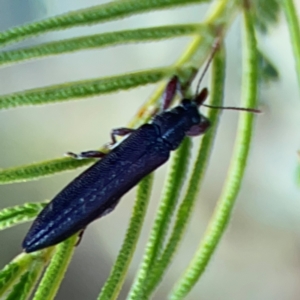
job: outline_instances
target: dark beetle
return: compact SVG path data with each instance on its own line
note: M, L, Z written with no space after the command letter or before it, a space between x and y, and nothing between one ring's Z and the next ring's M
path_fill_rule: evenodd
M198 108L201 104L213 108L226 108L224 107L216 107L203 104L207 96L207 89L203 89L193 100L183 99L179 105L169 110L165 110L169 107L179 85L177 77L173 77L168 84L163 99L162 112L154 117L151 123L143 125L137 129L120 128L112 131L112 144L116 143L116 135L131 135L114 148L110 153L106 154L96 151L90 151L79 154L70 153L68 154L76 158L104 157L75 179L56 196L42 211L35 220L23 242L23 248L28 253L48 247L59 243L76 233L85 229L88 224L112 211L118 203L121 197L133 187L144 177L156 169L168 160L170 152L178 148L185 136L197 136L203 134L209 127L209 120L199 112ZM228 107L229 109L242 110L250 112L260 112L255 109Z
M115 135L130 135L106 155L100 152L94 151L84 152L78 155L72 153L68 153L78 158L97 157L104 157L76 178L57 195L42 211L35 220L23 242L23 248L28 253L48 247L59 243L76 233L84 229L88 224L112 211L118 203L121 197L132 188L144 177L156 169L167 161L171 151L177 149L186 135L195 136L203 133L209 128L209 122L207 118L199 113L198 108L207 96L206 88L192 101L184 98L179 105L169 110L165 110L169 105L176 92L179 80L175 76L168 84L164 97L163 111L155 116L150 124L143 125L136 130L124 128L117 129L112 132L112 144L116 143Z

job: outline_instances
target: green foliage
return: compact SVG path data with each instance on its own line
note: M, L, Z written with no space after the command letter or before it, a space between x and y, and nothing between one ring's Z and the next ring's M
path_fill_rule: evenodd
M174 71L167 68L163 68L159 69L154 69L149 71L131 73L118 76L109 77L68 83L30 90L23 92L6 95L0 97L0 109L15 107L26 105L34 105L47 104L55 102L68 100L76 98L82 98L119 91L120 90L125 90L149 83L154 83L173 73Z
M296 6L294 4L293 0L282 0L282 4L283 10L285 14L289 29L291 42L293 49L295 60L295 67L297 74L299 87L300 85L300 24L299 17L297 14Z
M105 22L127 17L136 14L156 10L170 8L176 6L181 6L196 3L206 2L210 0L146 0L144 1L128 0L119 1L121 0L105 4L67 13L59 16L57 16L40 21L27 24L23 26L16 27L0 33L0 45L4 46L5 45L29 38L33 36L44 34L51 31L62 30L78 26L85 26Z
M16 281L18 277L22 275L22 272L26 271L22 269L20 265L13 261L7 265L5 267L0 273L0 296L4 294L7 289Z
M280 14L280 0L270 0L266 1L260 0L249 1L247 0L248 4L245 5L249 5L249 11L252 11L254 19L254 24L258 30L262 33L266 34L270 29L270 28L278 22Z
M137 192L136 199L133 211L123 244L120 251L115 263L112 269L111 273L98 298L98 300L111 299L117 299L119 293L121 289L136 247L139 238L149 201L151 193L152 184L154 175L150 174L141 181L138 187Z
M165 80L174 74L178 75L183 85L188 87L196 73L212 52L212 46L216 40L225 37L228 29L237 16L244 15L243 32L243 55L242 106L255 108L258 80L268 81L278 79L278 71L267 56L257 49L256 37L258 32L266 34L277 21L282 9L285 14L289 27L296 63L296 69L300 80L300 35L299 22L293 1L235 0L205 1L201 0L119 0L12 28L0 33L0 47L52 31L64 30L75 26L86 26L127 17L145 12L208 2L213 2L208 14L203 22L194 24L182 24L118 31L63 40L15 50L0 51L0 66L16 63L30 59L40 59L52 55L58 55L95 48L114 46L121 44L163 40L188 35L192 36L192 40L185 51L172 65L159 68L101 78L88 79L80 82L68 82L57 85L0 96L0 110L27 105L46 104L89 97L128 89L151 83L161 82L156 91L143 105L129 123L128 127L137 127L148 120L159 106L159 101L165 87ZM195 161L190 162L189 154L192 146L190 139L186 138L177 152L173 154L157 214L153 224L142 262L130 292L129 299L149 299L161 281L181 242L190 219L205 172L213 145L220 111L216 110L209 110L208 117L213 125L204 136ZM241 113L231 165L223 190L209 225L193 259L171 293L170 299L183 299L189 292L200 278L214 253L227 227L243 177L249 152L254 124L254 115L247 113ZM15 299L28 299L35 288L34 300L47 300L54 299L70 262L79 235L75 235L58 245L30 254L21 254L0 271L0 297L10 300ZM116 299L122 287L137 244L145 216L151 192L153 175L149 174L138 186L136 200L132 215L122 247L109 277L100 294L98 299ZM95 160L76 160L69 158L59 158L27 165L0 170L0 184L5 184L33 180L90 164ZM212 63L212 72L210 105L222 105L225 77L225 46L222 41ZM46 203L28 203L0 211L0 229L4 229L33 219ZM188 186L184 197L179 197L184 183ZM187 176L189 161L192 165L191 175ZM39 284L37 284L45 267L45 273Z
M238 133L237 133L233 156L225 184L209 226L203 238L195 255L186 271L175 287L171 294L170 299L174 300L183 299L195 284L205 269L219 242L226 227L227 227L241 183L246 166L254 123L254 115L247 113L241 113L239 118ZM257 48L254 27L254 23L250 13L245 9L244 16L244 30L243 59L244 75L242 79L242 107L256 107L257 103L258 62L257 55Z
M29 295L30 289L28 289L28 284L31 280L30 275L32 274L29 271L27 272L21 276L19 283L14 286L12 292L8 295L6 299L8 300L12 300L17 299L23 300L27 299Z
M178 150L173 156L168 175L165 184L165 188L162 194L162 198L160 202L160 205L157 211L157 215L154 221L154 224L150 234L149 241L146 247L145 254L138 274L136 277L135 282L132 288L131 297L136 298L141 297L140 293L142 292L152 267L155 262L159 257L163 249L163 245L172 216L175 211L178 198L187 172L189 156L191 146L191 142L189 138L186 138Z
M57 248L47 269L43 277L33 298L33 300L49 300L54 299L60 285L60 284L64 277L66 271L69 264L75 248L78 239L78 235L76 234L57 246Z
M44 267L48 262L51 255L53 251L53 248L48 248L48 249L41 251L36 252L29 255L25 254L21 254L17 257L0 271L0 298L12 288L13 286L11 293L16 296L17 292L20 298L29 295ZM28 280L26 284L25 280L26 276ZM18 286L13 287L15 283Z
M59 159L54 159L37 163L4 169L0 171L0 184L4 184L34 180L45 176L52 175L59 172L64 171L71 170L83 166L92 162L93 160L89 159L85 160L76 160L69 158L57 158Z
M260 81L267 84L273 81L277 81L279 78L279 73L276 67L275 66L265 54L258 50L258 60L259 68L258 66L259 77Z
M22 275L19 282L14 286L12 290L8 295L6 299L7 300L25 300L29 298L44 268L44 262L39 260L36 260L31 266L29 271L28 271Z
M42 209L45 205L45 203L25 203L25 204L8 208L6 208L2 210L0 210L0 230L2 230L24 222L29 221L36 217L37 215Z
M184 198L178 209L174 226L173 227L169 238L166 242L166 245L160 256L153 265L142 292L146 295L150 295L160 282L177 249L189 222L197 197L204 174L209 158L218 124L219 110L210 110L207 117L212 121L212 126L208 133L206 133L200 146L196 160L194 163L192 174L188 180L188 187ZM218 106L222 104L225 74L225 66L224 55L222 51L219 51L213 62L212 85L211 84L212 93L209 104ZM139 297L132 297L132 299L139 299Z
M0 65L19 62L35 58L35 59L53 55L59 55L64 53L68 53L76 51L96 48L100 48L129 43L154 41L188 35L194 35L200 33L204 35L208 34L207 28L201 24L181 24L183 25L163 26L141 29L127 30L87 36L46 43L40 45L14 50L0 52Z

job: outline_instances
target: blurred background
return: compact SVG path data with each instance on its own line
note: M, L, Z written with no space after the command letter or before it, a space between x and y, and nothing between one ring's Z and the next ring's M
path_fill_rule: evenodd
M282 14L279 24L273 28L268 36L258 36L260 46L280 71L280 81L260 86L260 98L264 113L257 116L256 128L246 174L229 227L206 272L186 299L216 300L220 299L243 300L263 299L268 300L290 300L299 299L300 289L300 191L296 181L297 152L300 148L300 98L287 26ZM109 140L110 129L126 125L137 109L156 88L150 85L127 92L45 106L17 108L0 112L0 167L5 168L60 157L67 151L79 152L96 148ZM0 93L4 94L63 82L110 75L172 64L180 55L191 38L186 37L164 42L120 46L101 50L89 50L0 68ZM56 299L95 299L107 277L121 245L129 219L135 195L134 190L126 195L113 213L89 226L77 250ZM224 111L207 174L187 234L163 283L153 299L164 299L178 276L183 272L195 251L221 191L229 163L236 130L238 113ZM199 21L205 14L208 6L198 5L168 11L145 14L109 23L48 34L17 45L28 45L87 34L130 28ZM99 0L36 1L32 0L0 0L0 30L104 2ZM28 202L50 199L83 170L78 170L30 182L0 186L0 208ZM228 59L225 104L239 106L241 80L241 19L237 19L226 38ZM158 169L145 227L120 299L124 299L140 261L158 202L166 167ZM1 268L20 253L22 241L30 224L25 224L1 232L1 247L0 264ZM196 138L193 144L198 145L200 139Z

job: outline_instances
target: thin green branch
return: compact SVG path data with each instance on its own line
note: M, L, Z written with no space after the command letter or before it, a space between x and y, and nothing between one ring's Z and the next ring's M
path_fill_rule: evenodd
M4 31L0 35L0 46L2 46L26 39L30 37L37 36L49 32L49 31L62 30L77 26L85 26L127 17L132 15L155 10L159 10L179 6L183 6L195 3L199 3L208 2L209 0L147 0L142 1L130 0L120 0L84 9L75 11L60 15L60 16L53 17L40 21L27 24Z
M180 76L180 79L184 82L190 82L191 78L193 78L195 74L195 69L198 70L210 53L216 36L221 33L224 34L229 27L238 11L239 6L240 4L238 0L222 0L217 2L213 3L205 20L202 24L210 28L210 34L197 36L190 44L174 65ZM148 120L151 115L148 108L153 106L157 107L157 103L163 93L165 88L165 84L160 84L153 95L141 108L133 119L129 125L131 128L133 123L139 125ZM214 36L210 35L214 31ZM191 68L191 63L195 67Z
M29 266L32 260L32 257L28 257L24 254L22 254L18 256L1 270L0 273L0 297L2 297L6 292L8 290L13 286L18 279L19 278L26 272L26 270Z
M41 260L35 260L30 267L30 269L25 273L21 276L20 280L13 288L6 298L6 300L25 300L29 298L42 273L45 266L45 262Z
M31 164L15 167L0 170L0 184L6 184L18 182L24 182L37 179L41 177L49 176L63 171L72 170L90 164L96 160L88 159L82 160L78 160L71 158L57 158L59 159L54 159L37 163Z
M230 218L234 204L240 188L246 165L250 146L253 127L253 114L241 112L239 122L237 135L231 163L226 182L214 213L207 230L194 258L191 262L183 277L177 284L171 294L170 299L175 300L183 299L189 292L203 273L209 261L221 239L224 233ZM245 8L244 15L244 22L243 69L244 71L242 81L242 107L256 107L257 102L258 64L257 51L257 47L254 28L254 23L250 12Z
M42 177L53 175L60 172L72 170L81 167L88 165L96 161L95 159L89 159L79 160L71 158L59 158L32 164L24 165L0 170L0 184L9 184L19 182L24 182L38 179ZM104 148L106 147L101 147L103 151L108 150Z
M19 106L30 105L35 105L46 104L73 99L83 98L125 90L150 83L154 83L166 77L170 77L174 72L174 68L166 67L149 70L134 72L121 75L74 82L55 85L47 87L28 90L24 92L20 92L6 95L0 96L0 109L5 109Z
M211 122L212 126L208 132L204 136L194 166L193 171L189 180L187 192L178 210L172 232L165 248L159 259L154 263L145 288L147 298L160 282L176 251L185 231L193 210L205 171L207 166L215 135L220 111L212 109L208 112L208 117ZM212 70L212 93L210 103L212 105L220 106L222 104L225 73L225 60L223 51L220 50L216 55L213 61Z
M49 176L63 171L72 170L90 164L96 160L92 159L78 160L71 158L59 158L41 162L15 167L0 170L0 184L6 184L18 182L23 182L37 179L41 177ZM151 116L156 108L155 103L156 105L163 90L161 88L147 103L147 105L144 105L141 109L129 124L128 127L134 127L139 126L141 122L148 121ZM191 70L195 70L190 66L186 66L183 70L176 69L177 72L184 72L189 75L192 74ZM104 152L108 150L104 146L100 150ZM145 108L150 106L154 109L150 111Z
M21 223L29 221L36 217L37 215L42 209L46 204L46 202L44 203L25 203L25 204L7 208L0 210L0 230L2 230L13 226Z
M159 102L162 96L165 91L166 86L166 82L162 82L156 89L152 96L143 104L135 115L129 123L127 127L133 128L134 127L136 128L149 121L157 111L160 104ZM180 79L184 86L188 83L190 83L195 74L199 70L187 60L179 64L179 58L178 62L173 65L174 69L174 73L171 75L177 75ZM205 53L208 54L208 47L205 39L201 39L201 41L199 44L203 46L201 60L197 61L196 65L201 65L205 58ZM194 40L189 47L189 48L194 45ZM190 54L193 55L195 51L191 51ZM197 42L198 43L198 38L196 38Z
M259 50L258 51L258 60L259 68L258 66L259 74L259 81L263 83L267 84L273 81L277 81L278 80L280 76L278 71L275 65L264 53Z
M129 296L129 298L136 299L140 297L148 275L151 270L152 265L161 253L171 218L174 212L187 171L191 147L191 142L189 138L186 138L178 150L174 154L170 166L169 173L165 181L163 194L150 235L146 248L142 263L137 274Z
M140 270L142 281L138 278L136 293L131 299L147 299L160 281L176 250L188 223L204 171L206 167L216 128L219 111L211 110L208 115L214 126L204 138L189 185L187 193L179 209L173 231L165 249L161 249L181 185L176 182L175 190L169 189L169 196L165 196L153 229L142 269ZM211 43L198 36L179 60L171 67L120 76L54 86L0 97L0 109L23 105L33 105L96 95L134 87L143 84L156 82L177 72L177 67L182 68L191 63L197 66L207 55L211 48ZM172 299L180 299L187 294L201 275L226 228L245 167L251 137L252 117L246 114L241 119L237 138L234 158L237 162L232 163L229 180L225 188L214 217L202 244L187 272L171 295ZM152 10L194 3L208 2L201 0L122 0L102 5L14 28L0 34L0 46L55 30L61 30L77 26L90 25ZM163 26L156 33L152 28L97 35L46 44L29 48L4 52L0 53L0 64L10 63L28 59L86 49L136 41L154 40L193 33L197 29L182 25L177 25L182 28L178 32L172 31L177 26ZM124 282L138 239L150 195L152 176L150 175L139 185L137 198L133 213L122 248L109 278L98 299L116 299ZM57 251L35 295L34 300L49 300L54 298L71 258L76 240L75 235L57 247ZM91 160L80 161L66 158L0 171L0 184L5 183L29 180L82 166L95 161ZM245 57L248 75L243 78L243 96L245 106L253 106L255 102L257 79L257 71L256 44L252 20L249 12L245 12L246 53ZM0 294L4 282L6 291L19 279L19 283L13 289L9 299L25 297L31 290L40 273L41 269L31 274L25 273L31 265L27 264L27 269L19 265L10 266L4 273L0 273ZM207 20L206 25L214 25L212 29L221 28L223 33L230 22L235 10L235 1L218 0L216 8ZM213 63L213 91L211 104L219 106L223 92L224 68L220 68L223 62L222 54L218 54ZM26 210L23 206L24 210L9 210L4 213L2 222L0 213L0 226L8 227L31 218L38 210ZM151 114L148 109L154 110L165 85L161 85L154 96L142 108L132 124L145 121ZM178 174L179 164L177 170L178 180L180 184L185 173ZM178 160L178 164L183 163L182 169L187 165L182 156L182 161ZM186 67L183 71L192 69ZM48 249L49 253L54 249ZM218 77L220 82L216 83Z
M93 162L93 160L77 160L66 158L60 158L33 164L10 168L0 171L0 184L4 184L32 180L45 176L51 175L62 171L75 169ZM203 61L209 50L208 45L212 45L202 37L195 39L187 50L177 62L174 66L174 69L169 71L172 75L178 73L183 74L184 79L188 79L194 72L194 68L188 63L198 51L198 48L202 49L202 55L200 61ZM129 127L139 126L143 122L149 119L153 112L164 90L165 85L161 84L154 95L141 108L133 119L129 124ZM17 100L12 95L4 96L4 99L0 97L0 108L9 107L17 104L22 96L26 99L28 95L31 101L36 99L32 96L36 96L31 91L17 94ZM218 15L222 13L222 9L218 9L208 20L208 24L218 17ZM139 81L142 74L140 72L134 73ZM47 97L44 97L44 94L39 94L39 90L35 90L38 96L43 96L47 102L48 101ZM223 3L219 6L223 8L227 6ZM112 85L117 89L119 82L115 82L116 86ZM168 73L167 69L162 69L164 70ZM163 74L155 74L159 76ZM148 109L152 107L152 111Z
M8 291L12 288L14 284L18 282L23 274L30 269L32 264L39 262L42 262L45 266L50 259L53 252L53 248L48 248L47 250L41 251L36 252L29 255L24 253L20 254L0 271L0 298Z
M117 299L118 296L123 284L138 241L150 198L153 179L153 174L150 174L142 180L138 186L136 199L133 211L123 244L120 251L116 261L112 269L111 273L104 286L97 300L103 300L108 299L112 300Z
M282 0L267 0L269 1L261 0L250 0L252 1L247 0L248 2L248 6L251 10L253 14L253 20L257 30L264 34L267 34L270 29L276 24L277 24L280 18L281 9L280 8L280 4ZM243 1L241 1L242 5Z
M291 42L293 49L296 64L295 65L298 78L298 83L300 88L300 25L299 18L297 15L297 10L294 4L293 0L282 0L282 4L288 25L290 33Z
M71 237L56 247L56 251L52 258L52 259L43 277L33 298L33 300L53 300L63 279L66 271L69 264L75 248L75 244L77 243L78 238L78 234L76 234Z
M119 31L93 35L46 43L40 45L14 50L0 52L0 65L3 65L33 59L41 58L47 56L55 55L82 50L107 47L122 44L141 42L145 42L162 40L179 37L187 35L193 35L197 34L206 35L210 33L209 27L201 24L179 24L177 25L163 26L147 28Z
M225 0L217 2L210 11L210 12L204 23L212 27L210 28L215 28L216 32L220 32L224 33L227 27L229 26L233 19L233 17L237 11L238 5L237 1L233 0ZM182 67L183 65L191 63L192 60L195 65L201 64L210 52L211 50L212 41L205 40L201 37L196 37L187 49L175 64L175 66ZM172 250L173 254L177 246L173 243L169 246L174 246L174 248L170 247L167 249L171 249L170 253L164 252L165 256L164 256L166 264L160 264L161 260L154 264L148 277L147 287L142 287L143 291L139 290L129 299L134 299L133 297L137 296L136 300L137 299L146 299L150 295L152 291L161 279L165 270L170 262L172 255ZM163 90L163 87L161 85L156 93L160 94ZM173 232L174 234L176 231L176 227ZM144 298L137 298L141 296ZM140 292L143 292L142 296ZM152 99L148 100L151 101Z

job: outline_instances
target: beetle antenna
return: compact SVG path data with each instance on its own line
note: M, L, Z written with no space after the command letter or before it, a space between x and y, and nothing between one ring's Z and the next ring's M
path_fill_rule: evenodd
M261 111L257 109L251 108L236 107L226 106L218 106L206 104L204 102L206 99L208 95L208 91L207 88L203 88L199 94L198 94L194 100L198 106L203 106L214 109L221 109L230 110L245 111L253 113L261 113Z
M201 75L199 80L198 81L196 91L196 95L198 95L200 89L200 85L211 63L213 59L215 54L219 48L220 44L220 38L221 37L217 38L213 46L213 48L208 60Z
M217 106L205 104L204 103L208 95L208 91L207 88L203 88L200 93L200 85L212 61L214 57L220 46L221 41L221 37L219 36L215 41L214 45L206 64L205 63L204 69L197 84L196 93L194 99L194 100L198 106L204 106L209 108L218 109L233 110L250 112L251 113L261 113L261 111L257 109L252 108L232 107Z
M261 110L252 108L235 107L217 106L205 104L202 103L201 105L209 108L218 109L235 110L240 111L244 111L252 113L261 113Z

